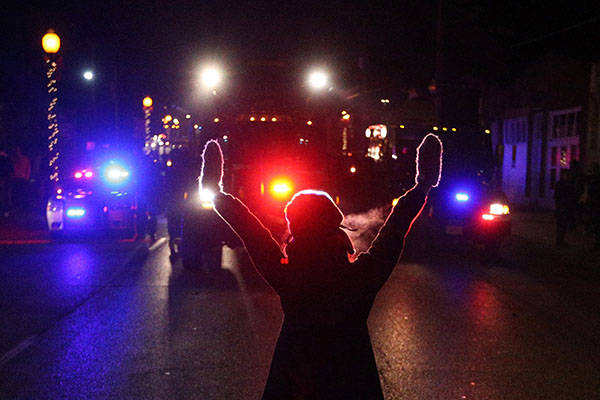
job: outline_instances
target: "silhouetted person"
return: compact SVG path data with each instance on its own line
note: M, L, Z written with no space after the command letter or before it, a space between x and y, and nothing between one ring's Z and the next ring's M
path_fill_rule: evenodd
M327 194L319 191L302 191L296 194L286 207L286 217L293 240L282 250L271 234L240 200L222 191L222 154L216 141L209 142L204 149L201 185L218 193L214 201L215 209L241 238L255 268L279 295L285 316L273 358L263 399L383 399L377 368L367 326L367 320L376 295L391 274L401 255L405 237L424 206L430 188L437 185L441 171L441 143L435 135L428 135L419 148L420 160L418 164L417 184L400 198L368 250L351 262L350 257L354 255L354 246L342 227L343 214Z
M577 200L575 220L571 226L573 229L578 224L584 222L585 206L583 198L585 190L586 182L586 177L580 164L578 160L572 160L569 164L569 168L573 182L575 192L575 196L577 196Z
M594 162L592 173L589 180L588 193L588 204L590 216L590 223L595 240L594 251L600 251L600 164Z
M12 159L12 164L13 172L12 179L13 201L13 206L18 209L27 209L29 205L28 190L31 177L31 164L29 158L21 152L21 148L17 146L15 149Z
M566 234L575 223L577 212L578 203L580 198L580 194L573 176L573 171L569 170L562 170L560 179L555 185L554 191L556 226L556 244L560 246L569 246L565 240Z
M11 208L11 194L12 192L11 187L12 165L9 156L7 152L4 148L0 148L0 213L7 214Z

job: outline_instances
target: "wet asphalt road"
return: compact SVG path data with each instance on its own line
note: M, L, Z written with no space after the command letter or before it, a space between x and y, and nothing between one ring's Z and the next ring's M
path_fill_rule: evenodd
M241 251L224 248L223 269L206 274L184 271L179 261L171 263L165 239L153 243L101 241L0 247L1 266L0 297L1 308L0 399L260 399L282 316L276 295L255 275ZM417 240L409 240L405 257L377 298L369 323L384 390L387 399L595 399L600 393L600 275L594 267L596 258L576 248L558 249L517 237L501 251L502 259L492 262L468 245L451 243L424 253Z

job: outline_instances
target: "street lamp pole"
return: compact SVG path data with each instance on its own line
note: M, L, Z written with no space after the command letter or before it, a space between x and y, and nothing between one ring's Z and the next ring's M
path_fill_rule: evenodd
M151 114L153 110L153 99L147 95L142 101L143 108L144 114L145 138L144 144L144 148L149 150L150 143L151 139Z
M45 59L48 69L46 75L48 80L47 89L50 99L47 116L49 133L48 139L49 163L50 173L49 177L50 181L57 182L59 179L59 168L58 163L59 153L57 148L59 131L57 114L55 109L58 101L57 90L56 86L57 80L56 75L59 63L56 55L60 48L60 37L51 29L42 37L42 46L46 54Z

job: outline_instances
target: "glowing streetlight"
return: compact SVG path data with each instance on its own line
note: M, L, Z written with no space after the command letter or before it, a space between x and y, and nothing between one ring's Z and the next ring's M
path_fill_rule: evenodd
M88 81L92 80L94 77L94 73L92 71L88 70L83 73L83 78Z
M217 68L213 67L207 67L202 71L201 76L201 81L203 86L208 89L213 89L217 87L221 82L222 76L221 78L221 73Z
M314 71L309 74L309 77L308 81L311 87L315 89L321 89L325 88L328 84L328 77L326 73L322 71Z
M59 180L59 170L58 163L59 153L57 148L59 131L57 114L55 108L58 101L58 97L56 93L59 90L56 88L57 78L55 74L58 68L56 55L61 46L60 37L50 28L47 33L42 38L42 47L46 54L45 59L48 69L46 75L48 80L47 91L50 97L50 100L47 112L48 128L50 132L48 138L49 142L48 145L49 159L48 163L50 170L49 180L56 182Z
M55 54L59 51L61 44L60 37L55 33L53 29L49 29L47 33L42 37L42 46L45 52L49 54Z
M151 129L151 114L153 110L152 106L153 104L153 99L149 96L143 97L142 103L144 115L145 142L144 150L149 151L148 147L151 142L151 136L152 138Z
M153 99L151 97L147 96L142 100L142 104L144 108L148 108L152 107L153 103Z

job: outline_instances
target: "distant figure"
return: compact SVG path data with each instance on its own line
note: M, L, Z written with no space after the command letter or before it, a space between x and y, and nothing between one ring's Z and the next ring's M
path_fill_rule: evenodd
M581 195L578 190L576 182L573 175L573 171L569 170L561 170L561 176L558 182L556 182L554 190L556 227L556 245L563 247L569 246L565 239L567 232L575 225L579 200Z
M12 192L11 185L12 167L11 162L9 156L7 152L4 148L0 148L0 214L7 216L11 208L11 197Z
M30 178L31 180L31 164L29 158L22 153L21 149L18 145L15 149L12 161L13 174L12 179L13 201L13 206L18 209L27 209L29 205L28 193Z
M572 160L569 164L569 169L571 172L575 193L575 196L577 196L577 202L575 219L572 228L579 224L584 224L585 212L585 206L584 197L586 182L586 177L580 164L578 160Z
M293 240L282 249L270 233L239 199L222 191L223 157L217 141L210 141L204 149L201 186L217 193L214 201L215 209L241 238L255 268L279 295L284 313L284 320L273 358L263 399L382 399L383 395L367 326L367 320L376 295L391 274L402 252L405 238L412 224L423 208L430 189L438 184L441 172L441 143L435 135L428 135L419 146L416 185L400 198L368 250L351 262L355 252L353 244L341 225L345 217L327 193L319 191L302 191L294 195L284 211Z
M588 191L588 196L587 196L591 227L595 238L594 251L600 251L600 163L594 163L592 167L592 173L589 180Z

